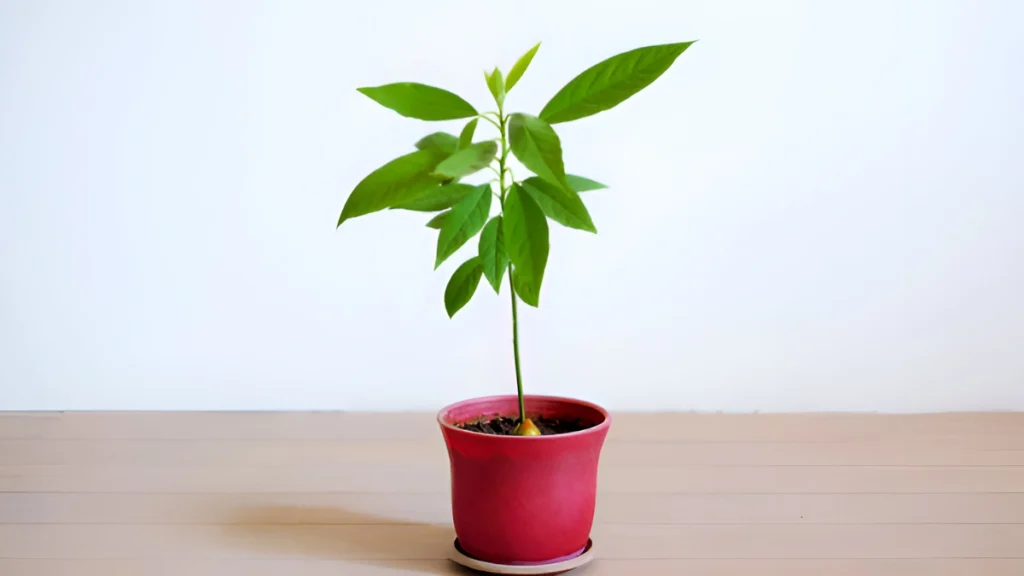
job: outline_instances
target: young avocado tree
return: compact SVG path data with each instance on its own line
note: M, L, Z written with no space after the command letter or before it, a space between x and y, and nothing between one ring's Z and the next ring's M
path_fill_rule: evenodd
M398 209L437 213L426 225L438 230L435 269L479 233L478 252L459 266L453 273L443 296L449 318L466 305L475 293L482 276L498 294L507 269L511 302L513 350L520 418L514 434L525 436L540 435L538 428L526 417L519 355L517 300L537 308L549 250L548 219L570 228L596 233L596 228L579 193L607 187L599 182L565 172L561 141L552 125L578 120L615 107L659 78L693 42L646 46L613 56L582 72L556 93L537 115L518 112L506 114L505 98L521 79L540 47L539 43L526 52L504 76L498 68L483 74L498 110L481 112L457 94L429 85L406 82L357 89L364 95L405 117L428 121L470 119L458 136L443 131L431 133L415 143L416 150L391 161L364 177L349 195L338 220L338 227L349 219L387 209ZM462 182L464 178L489 168L496 178L478 186ZM508 165L510 152L534 175L519 180ZM474 141L480 119L493 126L498 135L490 139ZM497 213L491 216L496 199Z

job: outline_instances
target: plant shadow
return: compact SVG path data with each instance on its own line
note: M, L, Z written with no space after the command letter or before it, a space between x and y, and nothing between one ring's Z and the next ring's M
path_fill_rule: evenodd
M234 508L222 526L226 535L235 543L263 554L332 560L393 569L398 573L420 573L468 576L476 573L447 560L454 538L452 526L407 521L336 507L317 507L264 505Z

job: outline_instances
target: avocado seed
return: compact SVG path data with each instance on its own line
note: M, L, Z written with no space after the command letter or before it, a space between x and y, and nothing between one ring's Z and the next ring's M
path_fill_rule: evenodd
M521 423L517 425L513 432L513 435L520 436L540 436L541 432L529 418L525 418Z

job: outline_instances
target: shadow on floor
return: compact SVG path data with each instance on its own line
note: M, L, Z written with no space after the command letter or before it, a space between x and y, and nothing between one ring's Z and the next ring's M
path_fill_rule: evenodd
M410 522L340 508L267 505L234 509L221 528L234 543L261 555L271 556L308 557L312 559L346 561L358 564L390 568L410 573L469 575L474 573L446 560L454 538L454 530L449 526Z

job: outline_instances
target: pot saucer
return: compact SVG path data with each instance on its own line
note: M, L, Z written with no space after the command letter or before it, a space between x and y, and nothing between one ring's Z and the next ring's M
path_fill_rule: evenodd
M588 539L587 545L581 553L570 558L549 563L525 565L519 564L506 565L487 562L470 557L463 551L456 537L450 555L450 560L462 566L484 573L510 575L549 576L560 574L584 565L592 561L595 557L592 540Z

